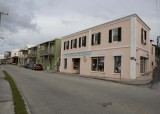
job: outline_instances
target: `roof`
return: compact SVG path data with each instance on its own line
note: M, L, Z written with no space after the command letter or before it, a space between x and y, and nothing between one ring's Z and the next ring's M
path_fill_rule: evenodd
M132 19L130 18L135 17L142 22L142 24L148 28L150 31L150 27L136 14L131 14L133 15L126 16L112 21L101 24L87 29L77 32L73 33L74 34L67 35L61 38L63 39L68 37L73 36L77 34L82 34L80 33L86 32L90 30L93 30L101 27L107 25L119 22L123 20Z

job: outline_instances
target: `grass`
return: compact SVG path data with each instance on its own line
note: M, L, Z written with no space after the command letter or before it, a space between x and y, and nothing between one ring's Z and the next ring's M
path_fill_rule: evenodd
M25 103L24 105L24 100L23 100L21 95L14 81L10 75L5 71L3 71L5 75L5 78L9 83L10 84L13 96L14 106L15 114L28 114L28 112L26 110Z

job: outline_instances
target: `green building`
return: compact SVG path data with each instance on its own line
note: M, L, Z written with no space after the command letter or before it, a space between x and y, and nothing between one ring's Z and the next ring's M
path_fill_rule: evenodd
M59 71L60 60L61 50L61 39L56 39L42 43L38 45L37 46L36 51L37 49L36 59L36 63L38 63L42 64L43 68L47 70L50 70Z

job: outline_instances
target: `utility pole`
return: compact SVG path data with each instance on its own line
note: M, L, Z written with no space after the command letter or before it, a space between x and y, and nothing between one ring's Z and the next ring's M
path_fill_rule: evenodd
M8 15L8 13L0 12L0 27L1 25L1 16L4 15Z
M2 15L8 15L8 13L0 12L0 29L1 27L1 19ZM4 39L5 38L0 36L0 39Z

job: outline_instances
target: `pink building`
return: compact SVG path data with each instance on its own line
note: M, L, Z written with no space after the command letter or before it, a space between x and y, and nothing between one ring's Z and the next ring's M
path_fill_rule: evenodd
M150 39L150 28L135 14L112 21L78 32L72 34L64 37L62 37L61 54L61 67L59 71L69 73L78 73L82 75L98 76L102 77L106 77L119 78L121 72L122 78L129 79L135 79L140 76L152 71L156 64L155 61L155 46L152 45L152 41Z

